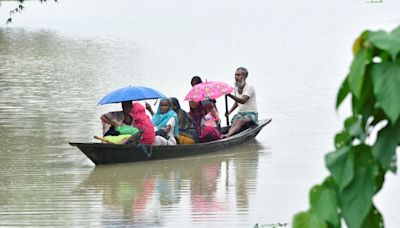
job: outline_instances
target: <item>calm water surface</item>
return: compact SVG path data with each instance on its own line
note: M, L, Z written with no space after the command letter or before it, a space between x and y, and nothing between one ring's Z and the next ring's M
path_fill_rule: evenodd
M170 0L130 1L126 0L108 1L84 1L71 0L41 5L35 2L27 2L23 15L16 15L12 25L2 25L14 3L1 3L0 15L0 226L7 226L160 227L252 227L256 224L290 223L293 214L308 207L308 191L313 184L320 183L327 174L323 162L323 155L333 148L332 137L341 127L341 121L350 113L347 106L335 113L334 107L336 92L349 67L352 41L363 29L393 29L400 21L400 4L393 0L373 4L366 1L257 1L194 1ZM167 95L179 97L184 109L188 108L183 98L190 87L189 80L195 74L209 80L217 80L233 83L234 71L238 66L246 66L250 72L248 82L256 87L258 105L261 118L273 118L272 122L250 144L209 156L200 156L182 159L96 167L78 150L68 145L69 141L88 142L101 131L99 117L103 112L120 109L118 105L96 106L97 101L107 92L128 85L141 85L155 87ZM384 214L387 227L397 227L400 222L399 196L400 182L398 176L388 175L384 188L374 201ZM224 110L223 100L218 100L219 109Z

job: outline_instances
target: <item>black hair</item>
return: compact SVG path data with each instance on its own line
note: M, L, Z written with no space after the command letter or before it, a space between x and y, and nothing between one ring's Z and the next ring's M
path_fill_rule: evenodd
M196 85L202 83L202 79L198 76L193 76L191 80L191 84L195 84Z

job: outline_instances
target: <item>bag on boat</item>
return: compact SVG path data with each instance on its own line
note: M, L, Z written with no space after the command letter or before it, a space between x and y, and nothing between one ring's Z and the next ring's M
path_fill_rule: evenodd
M194 144L196 143L195 139L194 139L191 137L180 133L178 137L178 140L179 144Z
M111 135L105 136L104 139L109 142L115 144L120 144L121 142L122 141L131 137L131 135L127 134L123 135L113 136ZM134 140L135 139L131 140L134 141Z
M105 137L106 136L116 136L120 135L120 132L116 131L118 130L115 130L114 126L111 126L108 131L105 132L103 136Z
M120 126L115 129L122 135L131 134L129 135L134 135L139 133L139 129L135 127L127 125L122 125L124 126Z

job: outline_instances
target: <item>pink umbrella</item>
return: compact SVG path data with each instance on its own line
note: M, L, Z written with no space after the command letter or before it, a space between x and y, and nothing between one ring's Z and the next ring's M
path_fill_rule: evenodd
M210 99L215 99L222 96L233 92L234 88L225 83L221 82L213 81L209 81L211 82L205 82L198 84L192 88L189 92L185 97L185 100L192 101L200 101Z

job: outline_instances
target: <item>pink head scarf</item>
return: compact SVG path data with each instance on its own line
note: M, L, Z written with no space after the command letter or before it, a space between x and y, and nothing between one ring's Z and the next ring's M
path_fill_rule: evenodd
M130 115L131 115L135 123L139 130L144 130L141 141L140 142L144 144L154 144L155 138L154 126L151 120L148 115L146 115L145 109L140 103L136 102L134 103L133 103Z

